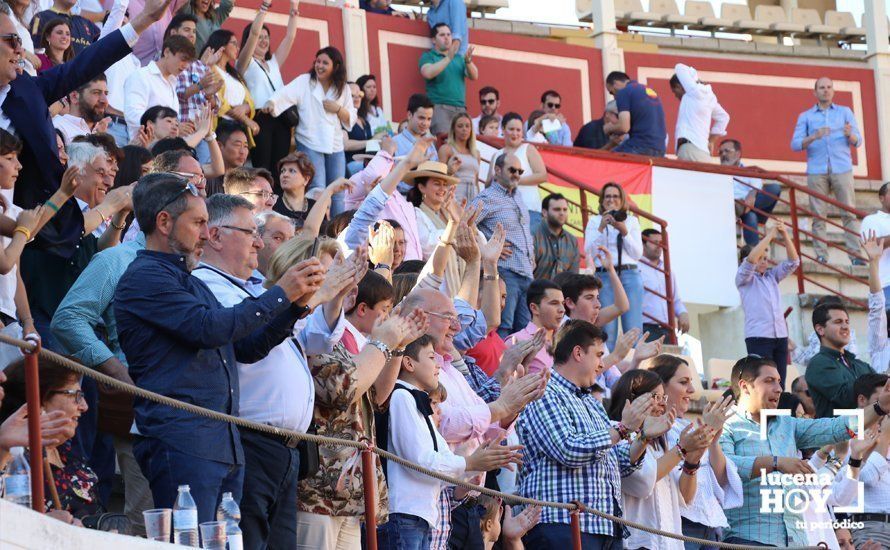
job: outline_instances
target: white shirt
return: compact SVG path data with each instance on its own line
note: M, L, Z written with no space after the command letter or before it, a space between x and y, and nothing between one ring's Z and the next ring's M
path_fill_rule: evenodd
M70 114L53 116L52 122L53 126L63 134L66 145L70 144L75 137L92 134L92 131L84 119Z
M445 440L433 424L433 430L438 451L434 450L433 441L425 417L418 409L412 393L404 390L394 390L390 398L389 411L388 450L398 456L428 469L450 476L463 476L466 466L466 460L452 452ZM434 528L439 519L438 501L444 483L400 465L390 460L387 464L387 482L389 494L389 512L413 515L424 519ZM395 383L410 389L418 389L405 381L400 380Z
M268 67L268 73L255 58L252 58L248 67L244 74L244 78L251 95L256 106L261 107L266 104L274 92L284 87L279 64L274 54L265 62Z
M872 452L864 463L860 473L859 479L864 485L864 513L890 513L890 464L887 457L880 456L877 452Z
M883 291L868 294L868 338L869 362L875 372L880 373L887 372L890 361L890 342L887 331L887 316L885 308L885 299Z
M326 93L320 84L311 80L309 74L303 74L273 94L267 105L272 107L272 116L277 116L293 105L298 107L300 120L295 132L297 141L304 146L318 153L329 154L344 151L343 134L342 130L349 131L355 123L357 112L353 104L350 87L345 84L339 96L332 85ZM350 114L348 123L342 124L335 113L326 112L322 103L324 99L334 100Z
M140 127L140 120L145 111L151 107L159 105L169 107L179 114L179 102L176 92L176 75L163 76L155 61L151 61L148 65L133 72L126 80L124 86L124 113L128 128L129 135L131 139L137 135Z
M11 133L15 134L15 129L7 115L2 111L2 106L6 99L11 88L10 84L0 87L0 129L6 130Z
M839 550L839 546L834 530L829 526L834 519L831 509L836 506L852 506L856 500L858 491L858 482L851 479L844 468L835 474L833 470L824 467L826 462L818 457L815 452L808 462L817 475L827 474L835 476L832 483L824 487L817 485L806 485L801 488L805 490L816 490L829 491L824 505L819 506L815 499L809 499L806 506L801 514L801 519L805 522L808 541L811 546L817 546L824 541L831 550Z
M730 118L726 112L719 103L710 85L701 83L694 68L678 63L675 67L675 72L685 92L680 103L674 139L684 138L691 142L695 147L705 151L709 151L709 135L725 135Z
M872 214L867 216L862 220L860 231L864 238L867 236L870 231L874 231L878 238L890 236L890 214L880 210ZM879 263L879 270L882 287L887 287L890 283L890 248L885 248Z
M18 266L14 265L10 271L5 274L0 274L0 312L15 318L17 310L15 304L15 295L17 287L17 270ZM3 214L15 221L23 209L13 203L14 189L1 189L0 193L6 200L8 207ZM0 245L5 249L12 241L11 237L0 236Z
M125 113L125 85L128 76L132 74L141 68L141 64L138 57L134 54L130 53L107 69L105 73L107 81L108 93L108 105L113 109L121 113Z
M612 262L617 267L619 261L617 243L618 230L608 224L600 233L599 227L602 216L598 214L589 218L585 231L585 253L589 259L595 259L598 253L597 247L602 246L608 249L611 254ZM642 255L642 239L639 221L634 215L628 212L625 222L627 233L623 238L623 253L621 259L622 265L637 265L638 261ZM594 260L597 267L601 267L598 260Z
M372 105L369 105L368 112L366 117L370 126L372 133L376 134L379 129L383 127L387 129L391 130L389 121L381 107Z
M667 475L657 481L657 460L665 453L655 446L650 446L644 455L642 467L621 480L622 492L624 499L624 517L628 520L674 533L682 533L682 519L680 513L680 506L685 504L679 490L678 483L672 475ZM631 536L623 541L626 548L645 548L663 550L684 550L684 545L682 541L652 534L628 527Z
M218 66L214 66L213 68L223 80L225 88L225 100L231 107L235 107L245 103L247 94L247 89L240 81ZM224 115L225 118L230 118L228 117Z
M330 353L342 336L345 326L342 314L332 331L324 317L323 308L319 307L307 319L306 327L295 336L301 349L297 347L292 338L288 338L275 347L261 360L251 364L237 363L240 393L239 416L252 421L305 433L311 423L314 404L314 383L307 363L306 354ZM191 273L206 283L223 307L232 307L249 298L260 296L265 290L257 280L244 281L223 272L212 266L203 263Z
M754 178L738 176L733 176L733 195L735 200L740 200L744 201L751 192L755 190L762 190L763 186L763 181L758 178Z
M694 499L691 503L681 505L680 511L683 518L714 528L725 528L729 526L724 510L741 507L743 503L743 489L741 480L734 462L726 459L726 474L729 484L725 487L721 486L710 464L710 450L706 450L700 461L701 466L697 474L697 487ZM691 422L685 419L677 419L666 437L669 449L677 443L681 431ZM679 484L679 470L675 478Z
M666 324L668 320L666 301L654 292L644 292L642 309L644 322L653 323L653 318ZM649 264L647 259L641 258L639 265L644 287L652 290L663 296L666 296L665 274ZM673 303L675 316L687 311L680 297L675 272L671 271L671 284L673 292ZM657 267L663 270L664 266L663 260L660 259ZM613 256L613 261L617 260Z

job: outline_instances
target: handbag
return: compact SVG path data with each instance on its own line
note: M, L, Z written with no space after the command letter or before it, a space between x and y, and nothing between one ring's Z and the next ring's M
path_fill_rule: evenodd
M291 129L292 128L298 126L300 118L298 107L295 105L288 108L275 118ZM263 73L267 78L272 89L275 90L275 86L269 74L261 64L257 63ZM253 62L257 62L254 59Z
M301 440L298 445L299 459L300 460L299 467L298 479L302 480L314 477L318 473L320 466L320 459L318 445L315 441ZM307 434L317 435L318 426L312 423L307 430Z

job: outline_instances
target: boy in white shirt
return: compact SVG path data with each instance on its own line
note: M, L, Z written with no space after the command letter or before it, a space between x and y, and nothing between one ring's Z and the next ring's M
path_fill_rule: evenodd
M434 425L432 418L433 413L429 393L438 387L439 368L431 337L425 334L406 347L398 380L389 400L387 449L398 456L423 467L448 476L461 476L467 472L485 472L512 463L519 463L521 446L501 446L496 441L483 446L466 458L453 453ZM430 530L437 523L439 514L438 504L443 482L390 461L386 465L387 482L389 493L389 521L378 529L378 547L382 550L428 550L430 545Z

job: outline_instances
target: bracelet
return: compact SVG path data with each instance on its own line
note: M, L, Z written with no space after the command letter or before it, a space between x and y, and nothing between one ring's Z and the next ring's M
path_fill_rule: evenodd
M376 263L374 269L384 269L389 271L393 271L390 265L383 263L378 263L377 265Z
M13 233L17 233L15 232L22 233L25 237L26 241L30 241L31 237L31 231L26 227L20 225L15 228Z
M51 200L47 199L44 203L44 205L49 207L51 209L56 213L60 212L59 211L59 207L54 203Z
M392 357L392 353L389 346L378 340L369 340L366 344L376 348L384 354L386 362L390 361Z
M884 410L877 401L873 404L873 408L876 414L880 416L886 416L888 413L888 411Z
M861 458L857 459L851 457L848 461L848 465L852 468L860 468L862 465L862 460Z
M113 219L109 220L109 222L111 227L117 230L123 231L125 228L125 223L123 223L119 226L114 223Z
M679 455L681 459L685 461L686 459L687 452L678 442L675 447L675 448Z
M494 275L484 275L483 278L484 281L497 281L499 278L499 274L495 273Z
M105 217L99 209L99 206L97 206L92 210L98 213L103 221L106 221L110 219L110 217Z
M616 430L619 436L619 440L629 440L631 432L628 427L626 427L623 423L619 422L615 427Z
M689 461L684 460L682 467L682 473L690 476L695 475L700 467L700 462L694 464L687 462Z
M395 357L401 357L405 355L406 348L397 348L399 349L392 350L392 356Z

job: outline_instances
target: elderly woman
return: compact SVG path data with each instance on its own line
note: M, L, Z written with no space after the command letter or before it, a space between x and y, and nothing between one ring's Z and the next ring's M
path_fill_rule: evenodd
M68 514L53 514L60 519L79 519L105 511L99 501L96 487L99 479L86 463L71 448L71 438L74 434L73 429L59 435L46 446L46 458L51 467L56 491L62 508L56 508L48 491L45 510L67 512ZM72 422L74 427L81 415L88 410L78 375L72 371L41 359L39 367L40 373L39 385L40 405L43 411L55 418L62 416ZM24 363L23 358L6 368L5 397L0 408L0 420L23 414L19 410L26 402Z

